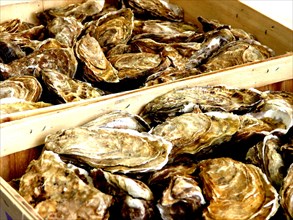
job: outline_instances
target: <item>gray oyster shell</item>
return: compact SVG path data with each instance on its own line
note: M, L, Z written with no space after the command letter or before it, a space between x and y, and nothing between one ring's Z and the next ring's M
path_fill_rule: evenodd
M59 218L66 219L107 219L109 215L108 209L111 205L112 201L112 196L103 193L94 187L91 179L86 171L69 164L65 164L58 155L50 151L44 151L38 160L31 161L24 175L21 177L20 182L19 193L28 203L32 205L39 214L45 219L55 219Z
M128 173L131 172L143 172L159 170L167 163L169 154L173 145L161 137L128 129L98 128L94 130L84 127L77 127L72 129L62 130L47 136L45 140L45 149L53 151L57 153L80 161L96 168L102 168L109 171L114 172Z

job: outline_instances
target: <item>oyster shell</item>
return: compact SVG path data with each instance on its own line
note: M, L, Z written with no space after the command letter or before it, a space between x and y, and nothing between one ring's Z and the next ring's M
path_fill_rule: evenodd
M46 24L49 21L57 17L72 17L76 18L80 22L85 20L86 18L94 15L99 13L102 9L103 7L104 1L91 0L87 0L81 3L70 4L68 5L51 8L48 9L43 11L36 14L37 17L41 22Z
M78 40L75 46L75 51L77 56L84 64L84 75L83 77L93 83L101 81L115 83L120 81L117 74L118 72L111 64L107 59L104 54L97 40L93 36L92 38L89 34L85 34L87 35L82 36L80 40Z
M115 46L119 44L125 44L129 41L131 37L134 24L134 15L131 9L127 8L124 8L117 11L109 12L95 21L89 22L86 26L86 32L96 39L105 52Z
M52 20L52 21L48 23L47 28L51 37L53 37L59 41L60 42L69 47L73 47L77 40L83 29L83 25L73 17L57 17Z
M19 112L23 111L37 109L52 106L52 104L43 102L42 101L36 102L26 101L12 98L12 101L11 98L4 98L6 99L1 99L0 110L0 115L11 114L9 113Z
M190 176L173 176L166 190L163 192L163 196L158 203L157 206L160 212L161 216L163 220L184 219L189 219L191 215L193 219L200 219L202 214L201 215L202 208L205 203L205 199L204 198L201 190L196 181Z
M76 72L77 68L77 61L74 54L72 49L68 48L50 48L52 49L37 50L25 57L15 60L8 64L3 64L0 68L0 78L7 79L14 76L18 76L29 75L34 76L38 78L42 69L49 69L56 70L72 78L73 78Z
M213 159L202 160L198 165L200 170L199 176L203 183L203 192L209 202L208 207L203 212L204 219L227 219L225 220L234 219L270 219L276 212L279 206L278 201L278 194L274 187L270 183L267 179L266 175L256 166L236 161L230 158L217 158Z
M129 129L136 130L140 132L147 132L150 130L150 126L139 116L125 111L119 110L115 110L117 111L111 111L102 115L99 116L95 119L81 126L87 128L91 130L94 130L101 127L108 128L125 129Z
M170 155L170 159L177 157L181 154L203 154L205 155L211 151L213 146L219 145L230 140L232 137L238 130L240 126L240 121L239 116L231 113L219 112L210 112L206 113L188 113L175 117L164 122L158 125L152 130L152 134L160 136L174 144Z
M182 8L177 5L169 3L168 1L164 0L151 0L147 1L141 0L128 0L127 3L136 14L141 14L145 15L148 14L153 16L157 18L164 18L173 21L183 21L184 13Z
M160 169L167 163L169 154L172 148L172 144L160 137L146 133L141 133L137 131L128 129L98 128L91 130L88 128L79 127L71 129L62 130L47 136L45 142L45 149L50 150L70 158L76 159L93 167L100 168L113 172L129 173L130 172L141 172L152 171Z
M287 220L292 219L293 217L293 205L292 201L293 195L293 163L292 163L288 170L287 174L285 177L283 181L282 187L280 191L280 198L281 196L280 202L281 206L282 206L286 216Z
M119 80L127 79L136 79L145 76L149 75L153 72L155 68L159 66L162 60L159 54L147 53L143 52L141 53L127 53L118 55L114 55L108 58L109 62L113 65L114 68L118 70L118 74Z
M269 180L272 184L274 186L278 189L280 188L285 175L285 167L281 154L279 153L279 149L281 145L281 141L277 136L273 135L267 135L263 140L258 143L253 147L249 149L246 156L246 160L255 165L261 168L264 173L265 173Z
M260 106L256 112L250 113L255 117L262 120L270 125L275 129L270 133L280 132L286 134L293 125L293 93L285 91L264 91L261 96L264 100L264 104Z
M41 72L41 76L44 83L48 89L50 91L57 95L61 100L61 102L71 102L78 101L86 99L95 98L104 95L103 91L91 86L90 84L76 79L71 79L70 77L63 74L57 71L52 70L48 69L43 69Z
M20 46L11 42L1 41L0 39L0 62L3 63L7 63L12 62L12 61L23 57L26 56L26 53L22 50Z
M24 175L21 177L20 182L19 192L28 203L32 205L39 214L45 219L55 219L59 218L66 219L107 219L109 216L108 209L111 205L112 200L112 196L103 193L94 187L91 179L88 175L87 171L69 164L65 164L58 155L50 151L44 151L38 160L31 161Z
M210 57L208 59L204 64L200 66L200 70L204 72L209 72L222 69L233 66L247 63L256 61L260 61L266 59L275 55L274 51L266 46L261 44L257 41L250 39L243 40L239 40L230 42L223 46L215 53Z
M20 76L16 77L12 77L6 80L0 82L0 88L1 86L0 93L0 99L12 97L25 100L28 101L35 102L39 101L40 98L42 93L42 87L39 81L33 76Z
M197 86L199 87L185 87L180 89L172 90L162 95L157 97L145 105L139 114L141 116L148 122L155 123L162 123L166 118L190 112L224 111L226 112L243 113L251 111L263 102L260 92L256 90L231 88L223 86L207 86L203 87Z

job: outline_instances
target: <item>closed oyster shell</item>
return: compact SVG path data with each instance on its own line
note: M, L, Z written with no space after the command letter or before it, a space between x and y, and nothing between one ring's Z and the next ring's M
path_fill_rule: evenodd
M75 46L75 51L77 56L84 64L84 78L89 81L93 83L102 81L114 83L119 82L119 78L117 74L118 72L111 64L107 59L104 54L101 47L100 47L99 43L95 38L91 36L87 34L83 36L78 40Z
M248 150L246 157L246 161L247 160L253 164L261 168L264 173L265 173L269 180L272 184L274 186L278 189L280 188L285 175L285 166L281 155L279 151L281 145L281 141L277 136L273 135L267 135L264 139Z
M259 107L256 112L250 113L255 117L267 123L274 128L270 133L279 132L285 134L293 127L293 93L285 91L264 91L261 95L265 103Z
M37 102L25 101L17 99L16 100L14 99L10 101L9 101L11 98L7 98L9 99L8 101L5 97L5 99L1 99L0 110L0 115L10 114L11 113L24 111L37 109L47 107L52 106L52 104L43 102L41 101Z
M33 160L29 165L24 175L21 177L20 182L19 192L27 202L31 204L40 215L45 219L55 219L59 218L66 219L87 219L91 218L98 219L107 219L109 216L108 209L111 205L112 200L112 196L103 193L94 187L92 181L85 170L63 162L58 155L50 151L44 151L38 160ZM81 179L80 176L86 177Z
M164 18L173 21L183 21L184 13L183 14L183 9L177 5L169 3L168 1L164 0L150 0L146 1L142 0L128 0L127 2L134 12L138 14L149 14L157 18Z
M86 32L96 39L105 52L115 46L119 44L125 44L129 41L131 37L134 24L134 15L131 9L127 8L124 8L117 11L107 13L95 21L89 22L86 26Z
M146 76L151 74L155 68L159 66L162 60L159 54L147 53L141 52L143 53L127 53L118 55L114 55L108 58L109 62L114 66L114 68L118 70L118 74L119 80L128 79L136 79L141 77Z
M20 46L12 42L8 42L0 40L0 63L7 63L12 62L12 61L23 57L26 56L26 53L22 50Z
M91 86L90 84L76 79L72 79L69 77L57 71L52 70L48 69L45 69L41 71L41 76L44 83L48 89L48 90L53 92L53 94L56 94L61 100L61 102L66 102L64 103L78 101L86 99L94 98L102 96L104 92L96 88Z
M39 81L33 76L20 76L16 77L12 77L8 79L1 82L0 83L1 88L0 91L0 99L5 98L13 97L18 99L22 99L28 101L35 102L39 101L40 98L42 93L42 87Z
M29 75L34 76L38 78L42 69L49 69L56 70L72 78L73 78L76 72L77 68L77 61L74 54L73 50L70 48L49 48L51 49L37 50L27 56L11 62L11 63L0 66L0 78L7 79L14 76L18 76Z
M204 72L209 72L222 69L229 67L243 64L256 61L260 61L266 59L275 55L274 51L266 46L261 44L257 41L250 39L243 40L239 40L228 43L220 48L217 52L210 57L208 59L204 64L200 66L200 70Z
M49 34L60 42L69 47L73 47L77 40L83 29L83 27L82 23L78 21L73 17L57 17L52 20L52 21L48 23L47 28L49 32Z
M174 145L170 155L170 159L177 157L181 154L202 154L206 155L210 151L212 151L212 147L221 144L230 140L240 127L240 120L238 116L231 113L219 112L210 112L206 113L187 113L173 118L165 121L164 123L158 125L152 130L152 134L161 136L165 139L169 141Z
M285 177L283 181L282 187L280 191L280 195L281 199L280 198L280 203L284 210L287 220L292 219L293 217L293 205L292 201L293 197L293 163L292 163L288 170L287 174Z
M162 220L189 219L191 215L193 219L200 219L201 217L202 206L205 204L205 200L203 196L202 191L197 182L190 176L173 176L167 188L163 193L163 196L158 203L157 206L160 212Z
M68 5L50 8L46 10L40 12L36 14L37 17L41 22L46 24L49 21L57 17L72 17L76 18L80 22L85 20L86 18L94 15L99 13L102 9L104 4L104 1L91 0L87 0L81 3L70 4Z
M243 89L231 88L223 86L208 86L202 87L198 87L185 87L180 89L172 90L162 95L157 97L145 105L139 114L141 116L147 121L153 123L161 123L168 117L173 117L181 114L195 111L195 109L200 109L195 112L220 111L239 113L243 113L251 111L263 102L260 91L249 89Z
M135 114L132 114L126 111L118 110L114 110L116 111L111 111L102 115L99 116L95 119L81 126L87 128L91 130L94 130L101 127L108 128L125 129L129 129L136 130L140 132L148 132L150 129L150 127L147 122L146 122L139 116Z
M224 219L228 220L243 219L270 219L276 212L279 206L278 201L278 194L274 187L270 183L267 179L266 175L256 166L236 161L230 158L217 158L213 159L202 160L198 165L200 170L199 176L203 184L203 192L209 202L208 207L203 212L204 219Z
M126 129L101 128L93 130L86 128L78 127L73 129L62 130L47 136L45 142L45 148L53 151L57 153L71 158L76 159L93 167L100 168L113 172L129 173L130 172L141 172L154 171L162 168L167 163L169 154L172 148L172 144L160 137L146 133L141 133L134 130Z

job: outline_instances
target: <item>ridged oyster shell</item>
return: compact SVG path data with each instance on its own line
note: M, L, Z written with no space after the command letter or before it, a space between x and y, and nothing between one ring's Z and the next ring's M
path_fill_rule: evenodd
M139 114L141 116L146 120L152 123L156 122L159 123L163 122L166 118L190 112L196 112L219 111L241 113L249 112L262 103L261 93L259 91L250 89L243 89L231 88L223 86L207 86L199 87L185 87L180 89L172 90L162 95L157 97L145 105Z
M288 170L287 174L284 179L283 182L282 187L280 191L280 197L281 195L280 203L283 208L285 212L285 214L288 220L293 218L293 205L292 201L293 197L293 163L292 163Z
M204 219L224 219L228 220L243 219L270 219L276 212L279 206L278 199L278 193L268 180L265 174L256 166L236 161L230 158L216 158L214 159L209 159L201 161L198 165L200 170L199 176L203 182L203 192L209 202L208 206L203 213Z
M39 214L45 219L56 219L60 218L65 219L107 219L109 216L108 209L112 202L112 196L104 194L93 186L92 180L87 172L70 164L65 164L58 155L50 151L44 151L38 160L31 161L25 173L21 178L19 192L28 203L32 205Z
M63 74L57 71L52 70L48 69L45 69L41 71L41 77L46 87L60 98L61 102L66 102L64 103L78 101L86 99L95 98L104 95L104 92L101 90L92 86L88 83L75 79L71 79L70 77Z
M22 99L28 101L35 102L39 101L40 98L43 90L41 85L39 81L33 76L19 76L17 77L12 77L6 80L0 82L1 89L0 92L0 99L5 98L13 97L18 99Z
M172 144L160 137L146 133L141 133L137 131L128 129L97 128L94 130L84 127L77 127L72 129L62 130L47 136L45 140L45 149L53 151L57 153L71 158L76 159L93 167L100 168L114 172L128 173L131 172L141 172L152 171L160 169L167 163L169 154L172 148Z

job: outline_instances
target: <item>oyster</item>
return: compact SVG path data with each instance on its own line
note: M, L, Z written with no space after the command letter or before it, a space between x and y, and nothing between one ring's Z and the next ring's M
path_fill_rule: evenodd
M274 128L272 133L276 132L280 132L286 134L293 125L293 93L284 91L264 91L261 95L265 103L259 107L256 112L251 113L251 115L261 120L270 125Z
M145 105L139 114L141 116L147 121L153 123L162 123L166 118L190 112L224 111L226 112L243 113L251 111L263 102L260 92L256 90L231 88L223 86L207 86L203 87L197 86L199 87L185 87L180 89L172 90L162 95L157 97Z
M0 82L1 89L0 90L0 99L12 97L25 100L28 101L35 102L39 101L40 98L42 93L42 87L39 81L33 76L19 76L17 77L12 77L6 80Z
M117 73L118 72L111 64L106 58L97 40L93 36L92 38L89 34L85 34L87 35L82 36L80 40L78 40L75 46L75 51L77 56L84 64L84 75L83 77L93 83L102 81L114 83L119 82L119 79Z
M163 220L184 219L189 219L191 215L193 219L200 219L202 214L201 215L202 208L205 203L205 199L204 198L201 190L196 181L190 176L173 176L166 190L163 192L163 196L158 203L157 206L160 212L161 216Z
M238 116L231 113L219 112L210 112L206 113L186 113L168 120L158 125L152 130L152 134L160 136L174 144L170 155L170 159L177 157L181 154L203 154L205 155L211 151L213 146L219 145L230 140L232 137L238 130L240 126L240 120Z
M169 3L168 1L164 0L150 0L146 1L142 0L128 0L127 3L136 14L141 14L146 15L148 14L153 16L157 18L164 18L173 21L183 21L184 13L182 8L177 5Z
M108 209L111 205L112 200L112 196L103 193L94 187L91 179L86 171L70 164L65 164L58 155L50 151L44 151L38 160L33 160L29 165L24 175L21 177L20 182L19 193L28 203L32 205L39 214L45 219L55 219L59 218L66 219L107 219L109 216Z
M151 53L145 53L141 52L143 53L127 53L118 55L114 55L108 58L109 62L113 65L114 68L118 70L118 76L120 80L127 79L136 79L145 76L149 75L154 71L153 69L157 68L160 64L161 63L161 59L160 55Z
M61 99L61 102L72 102L81 100L86 99L94 98L102 96L104 93L103 91L91 86L90 84L76 79L71 79L70 77L63 74L57 71L52 70L48 69L43 69L41 72L41 77L48 90L52 92L56 95Z
M150 130L150 126L139 116L134 114L129 113L125 111L119 110L115 110L117 111L111 111L102 115L91 121L81 126L87 128L91 130L94 130L102 127L107 128L125 129L129 129L136 130L140 132L147 132Z
M37 50L25 57L15 60L8 64L4 64L0 65L0 79L7 79L14 76L18 76L29 75L34 76L38 78L42 69L49 69L56 70L72 78L73 78L76 72L77 68L77 61L74 54L72 49L68 48L52 48L50 49Z
M0 63L7 63L12 62L12 61L23 57L26 56L26 53L22 50L20 46L11 42L1 41L0 39Z
M281 145L281 141L277 136L273 135L268 135L263 139L264 140L259 142L253 147L248 150L246 158L249 162L261 168L264 173L265 173L269 180L272 184L274 186L278 189L280 188L285 175L285 167L281 154L279 153L279 149Z
M105 51L107 51L113 47L119 44L125 44L129 41L131 37L134 24L133 22L134 16L132 10L128 8L124 8L117 11L109 12L95 21L89 22L86 26L86 33L90 34L90 36L94 37L99 43L101 47Z
M52 21L48 23L47 28L51 37L53 37L65 45L69 47L73 47L77 40L83 29L83 25L73 17L57 17L52 20Z
M0 110L0 115L11 114L9 113L19 112L23 111L37 109L52 106L52 104L43 102L42 101L36 102L26 101L17 99L5 98L6 99L1 99Z
M234 219L270 219L276 212L279 206L278 199L278 194L274 187L270 183L267 179L266 175L256 166L236 161L230 158L217 158L213 159L209 159L199 162L200 173L199 174L200 178L203 183L203 192L209 202L208 207L203 212L204 219L227 219L225 220Z
M81 22L85 20L86 18L94 15L98 13L102 10L104 2L104 1L91 0L87 0L81 3L71 4L48 9L43 11L36 14L37 18L43 23L45 24L53 19L57 17L73 17L77 19L77 20Z
M281 200L280 198L280 203L285 213L285 215L287 219L288 220L293 218L293 205L292 201L293 197L293 163L292 163L288 170L287 174L284 179L281 190L280 189L280 194Z
M261 44L257 41L250 39L243 40L239 40L230 42L223 46L215 53L210 57L209 57L207 61L199 67L201 71L205 72L209 72L222 69L233 66L247 63L256 61L260 61L266 59L275 55L274 51L266 46Z
M146 133L141 133L137 131L128 129L98 128L91 130L89 128L77 127L72 129L62 130L47 136L45 142L45 149L53 151L64 156L78 160L93 167L100 168L113 172L129 173L130 172L141 172L152 171L160 169L167 163L169 154L172 148L172 144L160 137Z

